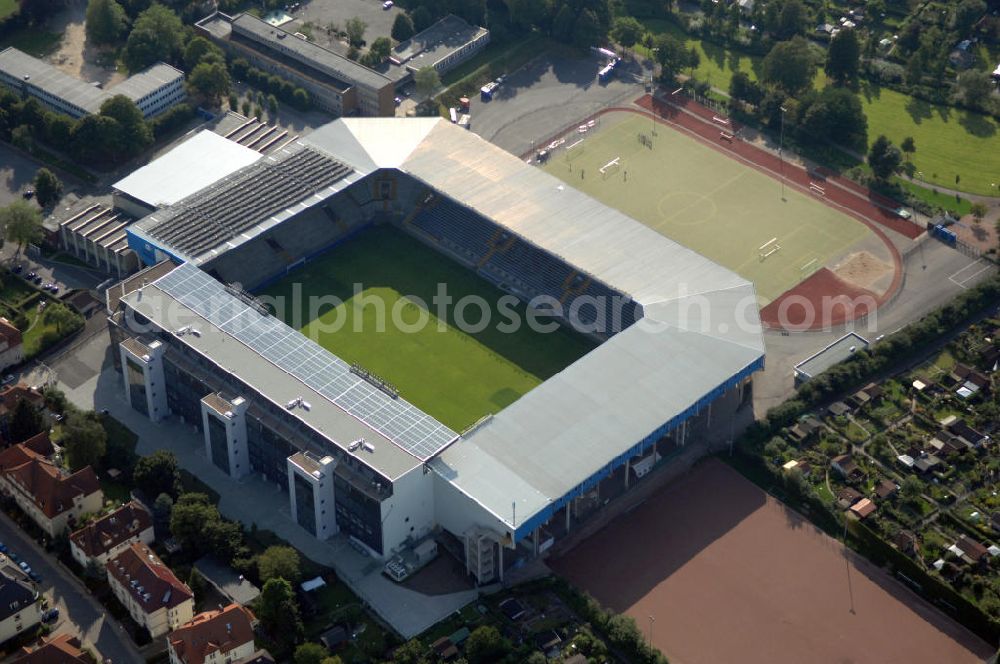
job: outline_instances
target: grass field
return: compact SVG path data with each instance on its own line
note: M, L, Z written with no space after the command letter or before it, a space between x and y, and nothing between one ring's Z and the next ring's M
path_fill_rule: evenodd
M563 150L556 153L545 169L568 183L646 224L659 232L754 281L763 306L807 277L802 267L819 268L871 233L865 225L786 186L783 203L778 181L712 149L679 132L660 126L651 150L639 144L637 134L651 132L649 119L623 112L603 115L597 132L587 133L581 154L568 163ZM599 168L617 156L624 161L624 169L606 180L599 173ZM761 262L758 248L774 237L781 250Z
M924 175L921 180L966 192L988 195L1000 195L1000 189L991 186L1000 182L1000 124L986 115L929 103L898 92L865 84L862 88L861 102L868 121L868 133L870 142L883 133L898 145L907 136L913 136L917 149L912 161ZM690 37L672 22L649 18L642 23L652 34L669 33L698 50L700 63L693 72L694 78L704 81L723 91L727 91L735 71L744 71L756 80L763 59ZM826 85L825 75L820 67L813 85L819 90ZM649 52L638 46L637 51L648 57ZM954 182L957 174L960 178L959 183Z
M0 38L0 50L13 46L18 49L33 56L41 58L47 55L57 48L62 38L61 34L46 31L42 29L26 27L12 31ZM0 0L1 7L4 0Z
M13 14L18 8L17 0L0 0L0 19L3 19Z
M295 283L300 285L305 304L311 296L333 296L344 302L337 306L327 305L299 325L287 315L283 319L349 363L356 362L393 383L406 399L452 428L460 431L488 413L497 412L592 349L592 342L566 331L539 333L522 324L515 332L505 332L495 303L505 294L477 276L395 228L382 226L366 230L268 288L262 295L280 297L289 303ZM449 306L442 321L434 315L439 309L432 303L439 284L446 284L455 305L465 296L477 296L489 303L493 312L490 324L479 332L467 333L457 328L455 316L473 324L481 320L480 308L470 305L461 314L456 306ZM379 331L379 312L370 302L374 297L384 301L383 329ZM418 331L401 330L415 324L425 314L428 322ZM333 328L335 320L343 323L338 331L321 332L322 327ZM524 321L524 306L519 303L513 309ZM362 284L359 296L354 296L354 284ZM400 312L394 325L393 308ZM418 297L428 308L413 302Z

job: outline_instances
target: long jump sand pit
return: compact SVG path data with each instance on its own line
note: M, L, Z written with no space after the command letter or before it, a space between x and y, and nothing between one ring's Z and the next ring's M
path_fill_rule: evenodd
M556 571L609 607L634 617L644 634L651 629L653 642L675 664L715 664L725 662L773 664L829 663L833 664L950 663L980 662L993 653L987 644L916 597L884 572L845 550L842 546L718 460L710 460L551 564Z

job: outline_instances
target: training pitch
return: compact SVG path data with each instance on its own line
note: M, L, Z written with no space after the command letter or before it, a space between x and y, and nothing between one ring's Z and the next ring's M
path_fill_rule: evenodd
M613 111L600 116L599 124L583 134L572 132L542 168L575 187L754 282L763 306L818 270L847 253L851 247L873 234L864 224L787 185L782 198L781 182L680 132L657 123L654 134L650 118L624 111ZM600 170L617 158L618 162L601 174Z
M884 570L855 555L717 459L705 462L560 558L549 561L554 570L613 610L633 616L639 628L671 661L692 664L738 662L742 664L923 663L974 664L993 654L990 646L917 597Z
M408 401L459 432L487 414L497 412L592 349L595 344L562 328L554 332L535 331L526 324L525 307L518 302L509 307L523 323L511 331L506 323L511 319L496 304L505 294L466 269L391 226L369 227L261 292L263 297L283 304L276 315L350 364L355 362L393 384ZM482 308L472 303L459 310L458 303L468 296L477 296L491 306L489 325L482 326ZM452 302L439 319L434 297L443 283ZM292 300L298 300L302 315L296 320ZM460 329L455 325L460 319L474 326ZM327 297L324 305L309 307Z

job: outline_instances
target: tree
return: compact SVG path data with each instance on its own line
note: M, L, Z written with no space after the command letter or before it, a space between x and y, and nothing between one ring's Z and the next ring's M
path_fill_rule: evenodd
M142 113L133 101L124 95L116 95L102 103L100 109L100 115L115 120L117 141L121 157L130 158L137 155L153 144L154 138L150 127Z
M301 636L303 627L299 614L299 608L291 586L287 580L275 578L267 581L264 585L257 601L256 610L257 615L263 627L273 640L286 645L296 642Z
M422 4L414 9L411 13L412 21L416 32L422 31L429 27L433 24L434 18L427 7ZM542 3L534 3L539 5Z
M345 29L348 39L349 45L360 49L364 44L364 34L367 28L367 24L361 19L356 16L346 21Z
M204 37L196 36L190 40L184 48L183 59L185 67L189 72L200 64L205 63L218 62L225 63L225 58L221 50L214 44Z
M45 310L44 317L45 322L55 325L57 333L61 334L72 329L80 324L80 316L65 305L57 302L48 306Z
M857 79L861 49L855 30L850 29L844 29L834 36L827 52L825 71L830 78L841 84L851 83Z
M186 548L201 551L205 549L202 535L206 523L219 518L217 509L209 503L208 498L205 494L197 493L183 493L174 505L170 518L170 533Z
M876 178L883 181L887 180L891 175L898 171L902 161L901 152L884 135L880 135L871 146L868 156L868 162L871 169Z
M623 47L626 51L631 49L643 37L644 29L641 23L635 18L631 16L620 16L615 19L613 25L611 32L612 39Z
M9 425L10 443L20 443L40 433L43 429L42 417L38 410L27 399L20 399L12 414Z
M180 489L180 478L176 457L172 451L160 449L147 456L140 458L133 471L133 483L149 497L165 494L170 497L176 497Z
M780 42L774 46L765 58L763 64L763 79L777 85L790 94L794 94L808 87L814 78L816 66L808 43L803 37L796 37L786 42Z
M828 141L854 148L863 149L867 142L867 119L858 97L846 88L829 86L819 93L812 91L803 95L796 111L797 135L803 142L815 144Z
M900 148L906 157L908 162L912 154L916 152L915 142L912 136L906 136L901 143Z
M295 649L293 659L294 664L323 664L324 659L328 656L328 650L323 646L316 643L305 643L300 645Z
M213 104L220 103L222 98L230 93L231 83L228 70L223 62L202 62L194 67L188 77L187 83L189 90L205 98Z
M993 105L992 96L995 85L989 73L984 71L976 70L967 70L958 75L955 88L955 96L967 106L989 112Z
M900 494L904 502L911 505L918 502L922 494L924 489L922 481L912 475L908 475L903 481L900 486Z
M153 505L153 515L159 527L168 527L174 504L173 498L166 493L160 493L157 497Z
M654 51L655 59L662 69L661 77L668 79L689 65L690 53L684 46L683 42L665 32L654 38Z
M987 4L982 0L963 0L956 5L953 17L953 25L956 31L963 35L970 31L975 23L987 12Z
M0 228L3 228L4 238L17 244L17 254L21 251L24 246L39 241L43 233L42 228L42 217L40 211L33 205L21 199L13 202L5 208L0 208Z
M85 28L87 39L97 44L116 44L124 33L127 23L127 18L124 8L115 0L90 0L86 9Z
M391 37L398 42L406 41L415 34L414 25L412 20L407 13L398 13L395 18L391 30Z
M297 584L301 576L300 561L298 553L294 548L287 546L271 546L259 555L257 561L258 574L262 583L273 578L283 578L293 584Z
M120 151L120 135L118 123L112 118L97 114L88 114L82 118L74 125L70 138L70 149L74 156L81 162L105 164L111 161Z
M274 94L269 94L267 97L267 104L269 113L273 119L277 115L278 111L278 101Z
M977 226L980 224L987 213L987 208L982 202L976 202L971 205L970 212L974 219L974 221Z
M475 629L469 636L466 642L466 656L470 664L488 664L499 661L510 651L510 644L505 641L497 629L491 626L482 626Z
M376 64L380 64L390 57L392 45L389 39L385 37L379 37L374 40L369 48L369 53Z
M36 194L36 199L41 206L46 207L51 204L56 202L61 196L63 188L63 184L56 175L46 168L43 167L38 170L34 179L34 186Z
M742 71L736 71L733 76L730 83L729 92L730 97L734 99L743 101L755 106L760 103L762 96L762 92L757 84L752 80L748 74Z
M416 89L418 93L424 96L428 96L441 86L440 78L435 68L431 66L425 66L417 70L414 75Z
M96 465L105 454L107 438L106 431L93 412L85 412L74 410L67 414L59 429L58 436L58 441L63 448L72 471L75 472L88 466Z
M139 15L132 28L122 55L127 68L133 72L141 70L159 61L173 62L180 52L185 32L180 18L170 9L160 4L153 4Z

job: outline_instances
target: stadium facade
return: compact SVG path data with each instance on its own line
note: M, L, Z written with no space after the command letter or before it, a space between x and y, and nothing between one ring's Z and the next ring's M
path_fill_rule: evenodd
M345 535L382 559L432 533L451 542L479 582L495 579L517 558L536 555L566 533L589 508L598 509L610 486L625 488L686 443L692 422L731 417L733 408L746 404L753 373L763 367L764 352L753 286L749 282L445 120L372 118L338 120L128 227L128 243L148 268L108 290L109 326L127 400L150 419L177 418L203 433L206 456L234 479L256 473L287 492L291 517L319 539ZM453 431L379 382L267 313L251 294L371 224L392 224L528 303L560 303L568 324L601 342L596 348L507 407L463 432Z

